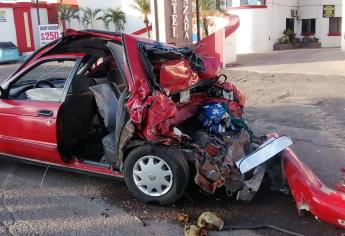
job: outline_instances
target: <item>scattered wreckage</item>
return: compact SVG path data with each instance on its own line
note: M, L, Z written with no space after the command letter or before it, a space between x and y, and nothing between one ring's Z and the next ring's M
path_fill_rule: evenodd
M243 230L249 230L268 229L275 230L288 235L297 236L304 236L302 234L288 230L272 225L267 224L263 225L250 226L240 225L232 226L234 225L225 225L223 219L222 219L212 212L204 212L199 216L196 225L189 223L189 216L185 214L181 214L177 215L176 220L180 223L184 223L184 236L208 236L210 230L224 231Z
M287 136L271 135L256 137L246 123L242 116L246 98L225 75L219 75L219 64L210 56L201 56L190 48L182 49L130 35L96 31L68 31L62 38L47 45L31 56L1 87L0 112L0 128L0 155L67 169L124 178L129 190L141 201L164 205L173 203L181 197L186 189L191 175L202 190L211 194L223 186L229 196L234 196L239 200L249 201L256 195L266 172L271 179L272 190L287 193L291 192L295 199L299 211L308 210L320 219L345 229L345 194L341 185L335 190L326 187L296 156L289 148L293 141ZM43 64L44 71L39 71Z

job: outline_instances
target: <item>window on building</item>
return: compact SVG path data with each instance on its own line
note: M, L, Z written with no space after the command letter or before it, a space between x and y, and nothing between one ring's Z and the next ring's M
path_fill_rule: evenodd
M316 24L316 19L302 19L302 35L305 36L310 36L315 34Z
M340 37L341 33L341 28L342 18L340 17L332 17L330 18L329 19L329 35L339 35Z
M236 7L252 5L266 5L266 0L243 0L237 1L229 0L225 0L223 1L226 6L226 8Z
M232 7L233 5L233 0L227 0L225 1L226 7Z
M294 18L287 18L286 21L286 30L290 29L293 33L294 31Z

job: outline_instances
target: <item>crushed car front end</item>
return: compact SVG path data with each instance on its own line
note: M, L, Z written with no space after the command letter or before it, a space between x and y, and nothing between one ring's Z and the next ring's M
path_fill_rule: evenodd
M182 152L189 163L195 166L195 183L205 192L213 194L217 189L224 187L228 196L234 196L239 200L249 201L255 196L266 174L271 178L272 190L287 194L291 192L294 197L299 211L308 210L318 218L345 229L344 219L345 209L345 194L327 187L299 160L289 147L293 143L289 137L274 135L256 137L242 116L245 102L245 97L225 75L219 75L219 65L214 62L211 57L201 57L192 50L187 48L180 49L172 46L138 38L130 35L124 35L128 60L128 70L133 78L132 83L129 87L130 96L126 105L130 116L130 122L125 126L121 141L122 155L119 162L123 162L126 150L142 144L173 146L177 148Z

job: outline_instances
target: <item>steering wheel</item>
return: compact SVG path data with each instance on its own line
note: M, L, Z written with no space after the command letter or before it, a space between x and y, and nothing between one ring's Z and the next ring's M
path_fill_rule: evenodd
M44 84L50 87L51 88L55 88L55 86L52 82L45 80L41 80L43 81L37 81L34 86L33 88L43 88L39 86L42 84Z

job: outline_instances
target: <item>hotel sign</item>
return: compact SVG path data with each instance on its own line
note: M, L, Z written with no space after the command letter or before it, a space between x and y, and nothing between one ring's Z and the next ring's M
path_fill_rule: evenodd
M334 17L335 15L335 5L323 5L323 17L326 18Z
M167 31L167 42L182 46L187 45L192 43L192 0L170 0L165 2L166 22L166 27Z

